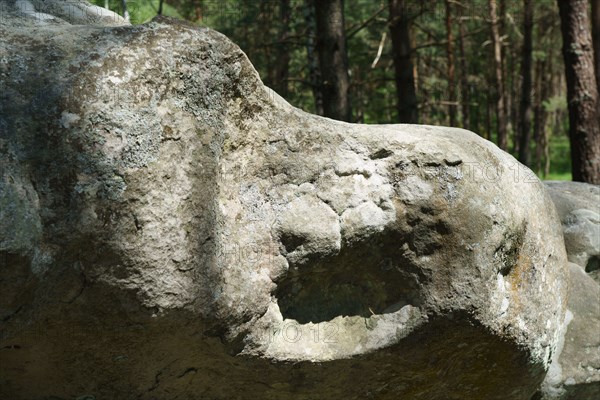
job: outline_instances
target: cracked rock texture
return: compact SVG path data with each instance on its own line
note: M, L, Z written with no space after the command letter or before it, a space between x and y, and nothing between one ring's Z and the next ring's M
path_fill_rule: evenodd
M73 19L68 15L40 19L4 0L5 12L0 22L0 134L0 399L70 399L83 397L129 399L530 399L541 383L560 342L567 301L567 263L560 222L543 184L536 179L514 179L515 159L473 133L459 129L406 125L370 126L341 123L297 110L264 86L244 54L222 34L164 18L139 26Z

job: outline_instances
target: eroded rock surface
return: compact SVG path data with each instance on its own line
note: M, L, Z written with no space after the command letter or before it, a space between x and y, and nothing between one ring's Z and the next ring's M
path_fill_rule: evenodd
M458 129L406 125L368 126L343 123L303 113L264 87L245 55L223 35L164 18L144 25L115 27L50 24L11 8L0 24L1 128L0 339L0 399L70 399L88 395L96 398L181 399L530 399L543 379L559 340L567 301L566 258L559 220L542 183L514 179L515 159L473 133Z
M584 183L574 182L547 181L546 184L561 219L567 253L570 264L570 292L565 323L563 327L564 335L554 355L550 370L536 398L547 400L593 400L600 397L600 266L600 187Z
M570 263L571 287L564 329L565 333L553 357L549 372L536 399L551 400L592 400L600 398L600 286L578 265Z
M20 22L26 25L32 25L39 26L61 24L112 26L129 25L121 16L107 9L93 5L84 0L13 0L1 0L0 5L3 17L7 13L15 14L20 17Z
M569 261L579 265L600 284L600 186L577 182L546 181L546 184L561 219L567 253Z

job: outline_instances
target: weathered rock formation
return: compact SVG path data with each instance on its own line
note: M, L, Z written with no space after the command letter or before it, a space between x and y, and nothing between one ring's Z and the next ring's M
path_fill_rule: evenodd
M569 261L579 265L600 283L600 187L586 183L572 182L546 181L546 184L561 219L567 254Z
M600 398L600 286L578 265L570 263L571 289L565 323L563 329L565 333L559 344L548 373L540 391L533 399L554 400L591 400Z
M570 292L563 337L554 355L550 370L536 398L547 400L588 400L600 398L600 285L598 281L598 259L600 252L600 187L578 182L546 182L563 224L564 237L569 260L573 261L570 265Z
M0 156L3 162L0 180L0 399L69 399L81 397L132 399L529 399L541 383L560 339L567 299L566 258L559 220L542 183L514 178L515 159L473 133L458 129L404 125L370 126L342 123L301 112L264 87L241 49L217 32L162 18L141 26L76 25L80 20L36 18L3 1L6 11L0 25L0 110Z

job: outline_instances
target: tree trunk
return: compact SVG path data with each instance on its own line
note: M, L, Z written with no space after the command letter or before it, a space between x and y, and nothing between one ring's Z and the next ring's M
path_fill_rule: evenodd
M542 111L541 115L542 141L544 165L543 176L548 176L550 172L550 163L551 163L549 147L551 134L560 131L560 122L565 120L560 116L553 125L553 130L548 129L547 121L549 114L543 106L543 101L557 94L562 92L564 75L558 70L556 70L555 54L555 49L550 47L547 57L542 64L541 69L541 82L542 88L540 94ZM563 132L558 133L563 135ZM556 78L558 74L558 80Z
M446 18L447 50L447 74L448 96L448 101L449 125L453 127L456 126L456 115L457 111L455 89L455 75L454 54L452 28L452 6L451 0L445 0Z
M595 74L597 85L597 90L600 97L600 0L592 0L592 30L594 53ZM598 110L598 114L600 114L600 100L597 100Z
M545 132L545 111L543 107L543 103L544 97L542 93L543 88L542 78L545 71L545 62L539 60L536 62L535 75L534 107L534 123L533 128L535 147L535 168L536 172L542 171L543 150L545 143L544 144Z
M276 52L274 88L277 93L286 99L288 95L288 87L290 55L289 47L286 42L289 34L289 28L291 15L290 0L279 0L281 22Z
M497 142L499 147L505 151L507 148L507 121L506 110L503 81L501 44L498 23L496 0L489 0L489 7L491 22L492 40L494 55L495 78L496 84L496 91L497 95L496 102L497 124Z
M553 83L553 79L556 75L554 59L554 49L550 48L549 51L549 55L542 66L542 73L541 77L542 81L542 87L541 96L542 102L555 94L556 89L564 86L559 83L556 87ZM555 131L548 129L547 121L550 114L544 109L542 103L542 117L541 124L542 128L544 169L543 177L547 177L550 172L550 164L551 162L549 150L550 137ZM553 124L553 129L559 130L559 121L564 120L561 117L557 122ZM558 73L559 81L564 78L564 74ZM546 74L546 79L544 79L544 74Z
M409 21L406 14L404 0L389 0L390 29L395 73L395 78L397 97L398 119L401 123L418 123L418 106L416 94L413 70L413 66L411 60L411 47L409 27Z
M522 92L520 106L521 123L520 124L521 131L518 158L520 162L528 166L530 165L530 136L532 113L532 105L531 101L532 89L532 39L533 17L533 0L524 0L524 38L522 52L521 74L522 76Z
M321 74L317 56L315 50L316 27L315 16L315 9L314 0L306 0L304 11L305 13L305 20L307 28L307 44L306 44L309 73L309 79L313 95L315 107L314 110L317 115L324 115L323 105L323 101L321 89Z
M260 2L258 8L258 13L255 18L256 24L256 29L247 33L252 39L252 46L253 50L251 54L254 56L249 59L254 59L257 64L262 65L269 66L273 64L275 59L273 54L273 50L277 51L277 44L273 37L273 32L271 28L275 23L272 4L264 2ZM268 88L276 89L277 85L277 67L267 67L263 78L263 82Z
M513 100L516 87L514 83L513 74L514 61L517 57L512 57L511 49L517 48L510 41L510 35L507 34L508 6L508 0L498 0L498 32L500 40L501 58L501 66L503 89L504 107L506 118L506 141L508 150L509 136L511 132L516 132L514 136L518 136L517 122L515 117L518 116L518 105ZM519 143L516 137L514 143L517 148L516 154L518 154L518 145Z
M510 56L510 62L506 63L510 66L504 69L513 72L506 75L510 75L510 82L507 78L503 87L508 88L505 95L507 112L507 134L513 133L513 139L514 154L519 154L521 128L520 101L520 97L522 93L522 80L520 75L522 66L517 69L516 62L517 58L521 58L521 54L515 54Z
M571 148L571 157L573 180L586 182L594 184L600 184L600 125L597 108L598 92L594 69L592 41L588 16L588 0L573 0L567 1L557 0L559 7L563 40L563 53L567 86L567 96L569 115L569 132Z
M348 71L343 4L343 0L320 0L316 8L317 46L322 77L321 89L323 96L323 104L324 116L343 121L351 121L351 109L349 97L350 84Z
M365 86L364 82L357 82L360 83L356 87L353 97L353 108L355 116L354 117L354 123L364 123ZM361 72L360 65L357 64L353 70L353 76L359 77L362 76Z
M203 20L204 13L203 12L203 7L202 0L197 0L195 3L194 12L195 10L195 19L198 23L199 22Z
M461 94L462 116L462 128L469 130L470 128L470 100L469 95L468 72L468 66L465 54L464 37L465 36L464 29L462 22L462 12L458 17L459 41L461 80Z
M486 116L485 125L486 127L485 132L486 132L484 137L488 140L492 141L491 115L492 111L491 110L491 97L489 93L487 93L486 96Z
M125 0L121 0L122 10L123 14L123 18L124 18L126 22L130 22L130 17L127 5L127 1Z

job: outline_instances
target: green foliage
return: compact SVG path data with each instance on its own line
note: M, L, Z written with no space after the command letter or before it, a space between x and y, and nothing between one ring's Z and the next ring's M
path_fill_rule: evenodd
M136 0L134 1L127 1L127 8L130 15L131 22L134 24L146 23L158 14L159 0ZM122 0L92 0L91 2L96 5L107 8L116 13L122 16L123 15ZM179 18L183 18L181 14L173 7L169 4L163 3L163 15Z
M540 176L540 178L545 180L564 181L570 181L572 180L572 176L571 172L564 173L558 172L551 172L551 173L544 177Z
M551 169L552 174L571 174L570 155L570 147L567 135L562 134L560 135L552 135L550 138L550 159L552 160Z
M567 101L565 95L558 95L549 98L543 101L542 104L545 110L550 113L563 110L561 111L567 110Z
M547 59L548 57L548 53L542 50L535 50L537 51L533 51L532 54L533 61L543 61Z

